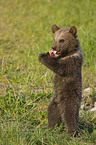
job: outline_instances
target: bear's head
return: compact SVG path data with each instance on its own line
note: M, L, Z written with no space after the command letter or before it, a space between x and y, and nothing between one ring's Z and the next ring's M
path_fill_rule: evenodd
M68 56L75 53L78 49L79 43L77 39L76 40L77 35L75 34L77 34L77 30L75 26L73 26L70 28L61 28L54 24L52 27L52 31L54 34L54 42L52 46L52 51L56 52L54 53L54 57L63 57Z

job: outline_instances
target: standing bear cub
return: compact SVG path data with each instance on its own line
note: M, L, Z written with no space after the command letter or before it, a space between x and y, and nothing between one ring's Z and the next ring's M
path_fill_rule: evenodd
M82 61L83 57L82 52L79 45L79 41L75 38L77 38L77 30L75 26L73 26L70 28L60 28L56 25L54 24L52 27L52 31L54 34L54 42L52 48L53 49L46 53L41 53L39 56L39 61L40 59L41 63L48 67L48 68L54 72L54 95L48 107L48 127L54 127L55 125L56 124L61 122L61 121L65 122L66 127L69 134L74 134L78 128L79 110L81 101L82 91L82 77L81 73L82 67Z

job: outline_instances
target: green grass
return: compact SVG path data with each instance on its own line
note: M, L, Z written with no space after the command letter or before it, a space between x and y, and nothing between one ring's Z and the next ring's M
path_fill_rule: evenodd
M53 87L52 80L53 73L40 63L38 59L38 55L42 52L46 52L50 50L53 42L53 35L51 29L52 24L56 24L61 27L69 27L73 25L77 26L78 32L78 36L82 50L84 55L83 72L83 89L89 87L96 88L96 23L96 0L79 0L65 0L67 1L59 0L6 0L1 0L0 3L0 73L0 137L0 144L3 145L62 145L82 145L86 144L88 145L96 143L96 118L94 118L94 114L90 114L86 112L80 114L81 118L86 122L91 122L93 125L93 133L89 134L86 128L80 130L78 138L71 137L66 134L66 130L64 124L57 126L53 129L46 128L47 120L47 108L52 96L53 91ZM93 97L96 97L96 91L95 93Z

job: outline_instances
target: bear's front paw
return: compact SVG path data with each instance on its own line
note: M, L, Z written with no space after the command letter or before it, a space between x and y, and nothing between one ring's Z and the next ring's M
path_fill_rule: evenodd
M48 54L46 53L41 53L39 56L39 60L40 60L48 56Z
M45 53L41 53L39 56L39 58L42 58L46 56L46 54Z

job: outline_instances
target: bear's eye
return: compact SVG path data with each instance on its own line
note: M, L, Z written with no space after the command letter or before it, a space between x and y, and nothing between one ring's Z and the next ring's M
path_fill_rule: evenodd
M64 39L60 39L59 42L62 43L64 42Z

